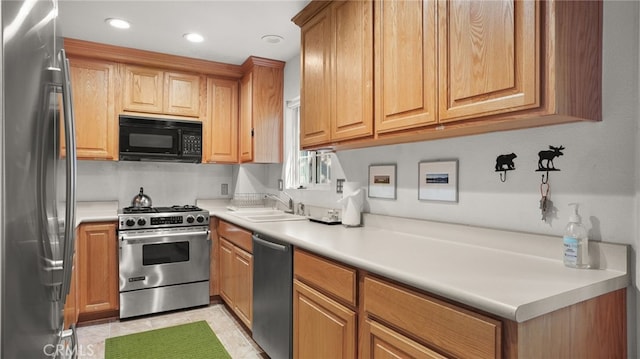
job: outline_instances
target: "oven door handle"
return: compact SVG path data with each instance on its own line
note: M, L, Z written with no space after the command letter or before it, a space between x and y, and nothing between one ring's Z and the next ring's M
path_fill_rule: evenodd
M133 235L121 234L120 239L121 241L125 241L129 244L134 244L146 242L149 242L149 239L156 241L158 238L169 237L189 237L205 235L207 240L210 240L209 229L205 229L207 230L176 232L167 232L163 233L161 232L157 233L137 235Z

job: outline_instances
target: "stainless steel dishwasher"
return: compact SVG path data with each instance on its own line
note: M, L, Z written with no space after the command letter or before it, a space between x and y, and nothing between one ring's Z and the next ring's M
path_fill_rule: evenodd
M293 258L291 245L256 233L253 237L253 310L252 337L271 359L288 359L292 357L292 286Z

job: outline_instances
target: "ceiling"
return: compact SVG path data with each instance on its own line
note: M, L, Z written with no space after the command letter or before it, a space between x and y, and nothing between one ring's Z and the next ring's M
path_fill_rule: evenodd
M72 38L126 47L240 65L249 55L287 61L298 55L300 51L300 30L291 20L310 0L225 0L202 0L198 1L184 0L137 0L133 1L111 0L59 0L59 20L62 36ZM114 29L104 21L108 18L120 18L128 21L132 24L128 30ZM196 32L204 36L205 40L200 43L192 43L185 40L182 35L189 32ZM279 44L267 43L261 39L265 35L278 35L284 38Z

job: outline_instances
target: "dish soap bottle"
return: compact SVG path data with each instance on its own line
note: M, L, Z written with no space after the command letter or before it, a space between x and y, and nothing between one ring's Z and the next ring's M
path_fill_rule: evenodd
M564 252L563 261L566 266L574 268L589 268L589 259L587 230L585 228L581 223L581 218L578 213L578 203L570 203L569 206L575 206L573 213L569 216L569 221L565 229L563 240Z

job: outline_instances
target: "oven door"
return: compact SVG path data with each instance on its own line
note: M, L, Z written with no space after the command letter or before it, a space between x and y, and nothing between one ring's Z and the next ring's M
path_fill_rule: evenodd
M203 281L208 281L210 273L210 233L208 227L197 227L193 228L181 228L133 231L121 232L119 238L119 264L120 292Z

